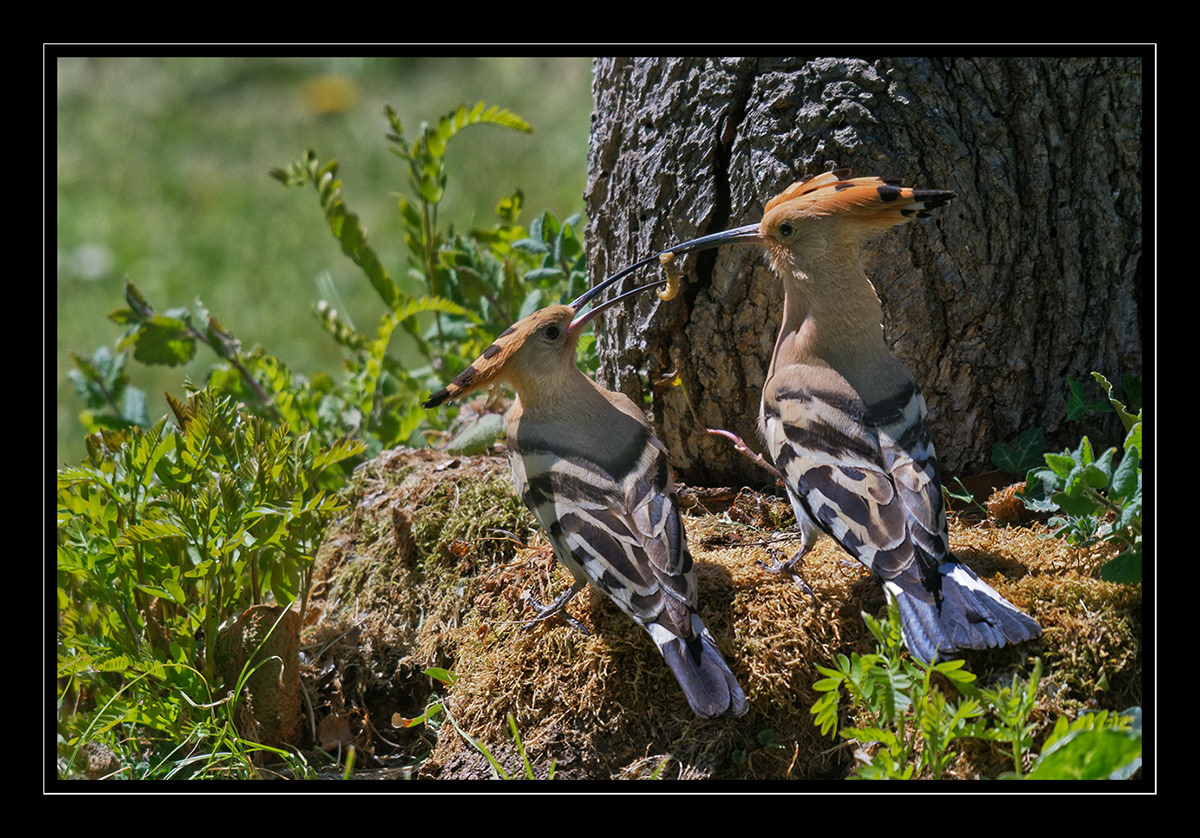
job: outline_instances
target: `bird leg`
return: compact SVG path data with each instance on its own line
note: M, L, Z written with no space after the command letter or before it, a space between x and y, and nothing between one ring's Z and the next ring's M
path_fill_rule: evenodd
M778 470L761 456L749 448L741 438L732 432L722 429L706 428L707 432L715 436L720 436L732 441L737 451L744 455L766 470L772 473L778 478L780 477Z
M529 630L534 625L554 616L559 616L569 625L579 630L585 635L589 635L589 631L584 625L565 610L566 604L588 583L579 580L547 607L543 605L532 595L531 590L525 590L523 597L534 610L538 612L538 616L526 622L522 628Z
M772 573L787 573L795 585L815 600L815 594L800 573L796 566L800 564L809 547L803 544L790 559L784 561L780 560L784 553L774 548L768 548L768 553L773 560L771 564L759 560L755 560L759 566Z
M796 568L809 548L803 544L800 549L786 562L779 560L783 553L770 547L768 551L773 560L771 565L756 559L758 565L773 573L788 573L794 583L815 600L815 594ZM707 432L715 436L720 436L730 440L738 451L777 477L781 478L779 471L761 456L749 448L741 438L732 432L722 429L706 428Z

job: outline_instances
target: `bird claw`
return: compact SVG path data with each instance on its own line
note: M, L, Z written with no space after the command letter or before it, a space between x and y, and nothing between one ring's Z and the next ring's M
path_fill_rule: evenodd
M565 609L565 605L578 591L581 587L572 587L548 606L541 604L533 595L531 590L526 590L522 597L539 615L523 624L522 628L527 631L537 624L553 617L558 616L569 625L579 630L586 636L590 636L588 629L578 620L569 614Z
M812 599L816 599L815 593L803 578L796 566L800 563L807 550L802 547L789 559L785 561L781 560L782 552L770 547L768 550L773 562L769 564L761 560L755 560L758 565L769 572L778 574L785 573L791 578L792 582Z

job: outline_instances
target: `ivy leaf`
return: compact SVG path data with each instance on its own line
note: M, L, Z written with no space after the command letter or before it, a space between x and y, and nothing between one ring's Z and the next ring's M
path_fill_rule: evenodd
M1023 474L1043 463L1044 430L1040 426L1026 430L1013 440L1007 443L995 443L992 453L992 462L998 468L1015 475Z
M1090 400L1086 397L1083 384L1072 379L1068 379L1068 384L1070 391L1067 402L1067 419L1073 421L1090 412L1105 412L1112 409L1107 400Z

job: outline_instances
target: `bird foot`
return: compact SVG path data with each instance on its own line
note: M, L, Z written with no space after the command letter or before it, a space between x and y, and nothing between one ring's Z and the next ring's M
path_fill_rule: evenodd
M760 560L755 560L758 565L769 572L780 574L784 573L788 574L794 584L808 595L811 599L816 600L815 593L803 578L796 566L800 563L807 550L802 547L790 559L782 560L783 553L773 548L767 548L773 562L769 564Z
M581 589L581 585L570 588L549 605L543 605L533 596L532 591L528 589L523 592L522 597L538 615L524 624L523 629L527 631L540 622L558 616L569 625L579 630L586 636L590 636L588 629L578 620L569 614L565 609L567 602Z

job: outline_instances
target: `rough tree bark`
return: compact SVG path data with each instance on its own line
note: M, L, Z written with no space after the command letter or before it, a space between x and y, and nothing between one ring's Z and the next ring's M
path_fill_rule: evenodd
M924 390L944 474L986 472L993 444L1041 424L1050 443L1067 444L1064 409L1068 378L1089 382L1093 369L1115 381L1142 368L1141 257L1141 59L1134 57L1039 59L795 58L601 58L595 62L593 118L587 196L590 224L587 237L594 279L681 240L759 220L766 201L795 179L845 165L858 174L902 177L908 186L954 190L960 197L931 218L878 237L864 258L883 303L887 340ZM755 448L759 399L777 328L782 294L758 247L738 246L679 259L689 279L677 299L665 303L646 293L599 328L602 381L640 399L649 373L648 409L685 482L712 485L762 485L765 474L703 427L732 429ZM675 371L682 386L669 386Z

